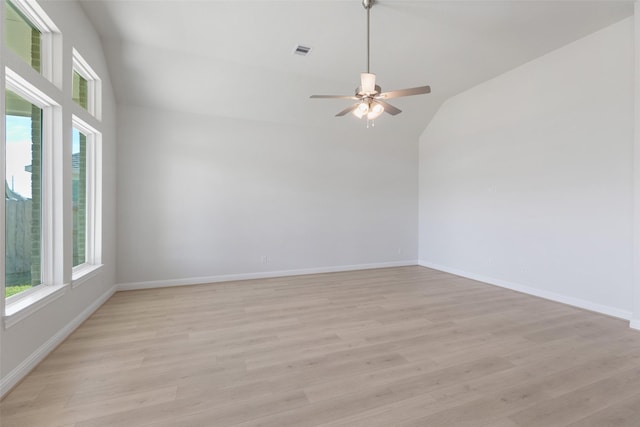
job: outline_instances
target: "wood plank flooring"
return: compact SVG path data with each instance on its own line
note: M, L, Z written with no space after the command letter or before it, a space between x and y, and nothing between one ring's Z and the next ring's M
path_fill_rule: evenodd
M420 267L402 267L117 293L63 343L0 403L1 427L193 426L294 427L414 426L533 427L640 426L640 333L629 329L627 322Z

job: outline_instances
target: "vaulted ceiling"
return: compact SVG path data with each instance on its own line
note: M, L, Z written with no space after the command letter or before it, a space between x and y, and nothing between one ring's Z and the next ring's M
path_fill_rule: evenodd
M348 100L309 100L310 94L352 94L359 81L359 73L365 70L366 14L360 0L300 0L280 1L264 0L136 1L86 0L80 2L102 38L118 103L207 115L312 126L360 126L354 117L334 118L334 114L347 106ZM417 135L424 129L441 103L451 96L631 15L633 11L633 1L471 1L380 0L372 8L371 67L384 91L429 84L433 94L396 99L392 103L404 111L397 117L385 116L376 122ZM312 47L311 53L305 57L292 54L297 43Z

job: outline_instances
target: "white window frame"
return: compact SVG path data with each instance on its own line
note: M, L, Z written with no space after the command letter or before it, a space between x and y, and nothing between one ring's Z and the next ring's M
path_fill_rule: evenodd
M6 244L5 233L0 233L0 277L5 278L5 272ZM2 294L0 300L0 312L4 317L5 312L6 298L4 297L5 293L5 281L3 278L3 285L0 286L0 291ZM0 128L0 149L6 154L6 141L5 143L6 134L4 124ZM0 92L0 107L2 111L2 120L6 120L4 116L6 112L5 97L5 87ZM4 31L0 31L0 56L6 50L5 45L5 36ZM0 22L5 23L5 11L6 3L0 6ZM6 227L5 207L0 208L0 219L4 227ZM5 68L0 65L0 82L5 86ZM6 180L6 167L3 160L0 164L0 173ZM5 185L0 190L0 194L4 201L6 196L5 191ZM1 62L4 62L4 56L0 57Z
M86 223L85 262L72 268L72 286L76 287L93 277L102 264L102 220L101 216L102 208L102 134L96 129L75 115L72 115L72 128L77 130L86 136L87 141L86 178Z
M34 105L42 109L42 124L41 217L41 284L25 291L5 299L5 316L11 319L11 323L4 322L6 327L32 312L24 309L28 307L36 310L49 301L62 295L61 291L65 287L58 278L61 272L56 255L56 247L60 243L56 240L55 229L61 206L55 204L55 200L61 200L61 195L54 184L62 179L62 171L55 168L55 157L60 154L56 152L55 142L61 122L61 107L59 103L8 67L5 67L5 88L15 93ZM19 312L21 316L13 316Z
M72 71L76 72L87 81L87 94L88 98L87 107L87 111L97 119L101 120L102 106L102 81L88 63L74 47L72 53L73 62Z
M41 56L40 73L48 80L55 84L58 88L62 88L62 75L61 71L62 67L62 44L60 31L54 23L46 14L36 0L8 0L12 5L16 7L41 34Z
M27 318L82 283L100 273L102 264L102 151L101 119L102 107L102 81L76 49L72 49L72 61L63 60L68 57L63 49L61 33L36 0L9 0L41 34L41 64L39 73L6 46L4 31L0 31L0 81L4 82L4 88L12 91L42 109L42 225L41 284L11 297L0 299L0 312L5 330ZM70 199L69 187L71 178L70 134L73 126L88 137L87 168L91 170L87 177L88 195L92 198L87 207L87 222L90 227L87 233L87 262L76 268L72 268L69 231L71 208L67 205ZM70 68L87 80L88 104L86 110L74 102L68 90ZM0 235L0 276L5 277L5 237ZM5 130L3 125L0 130L0 148L6 153ZM0 93L0 105L2 112L6 114L5 90ZM0 22L4 23L6 3L0 4ZM0 212L0 219L6 224L4 208ZM0 162L0 172L5 173L4 162ZM0 285L0 291L4 291L4 285Z

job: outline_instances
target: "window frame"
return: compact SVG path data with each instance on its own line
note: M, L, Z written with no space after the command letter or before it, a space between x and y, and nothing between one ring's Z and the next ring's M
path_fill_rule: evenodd
M72 114L72 130L75 129L85 135L87 147L86 172L86 197L85 250L85 262L72 268L72 286L76 287L85 282L88 278L93 277L93 273L102 266L102 222L101 218L102 204L102 177L101 173L102 155L102 133L77 116Z
M42 110L42 123L41 146L42 153L41 178L41 284L7 298L3 297L5 301L5 316L9 316L60 289L62 285L55 279L59 274L56 268L55 250L56 246L55 226L55 213L60 208L53 203L56 198L56 189L54 185L60 171L55 168L56 149L55 144L61 110L60 104L10 68L5 66L5 89L13 92ZM3 245L3 275L5 272L5 250ZM3 149L6 154L6 142L3 138ZM6 115L6 105L3 104L4 115Z
M87 81L87 106L86 111L97 119L101 121L102 89L102 81L88 63L74 47L72 50L72 82L73 80L73 72L76 72ZM83 110L85 108L80 106Z
M39 4L34 0L8 0L13 6L21 12L24 16L41 34L40 48L41 52L40 74L60 88L62 87L62 74L60 71L62 68L62 51L60 31L51 19L47 15ZM5 42L3 39L3 47Z
M60 149L54 145L60 139L62 120L62 105L52 97L58 94L46 94L39 76L58 88L62 88L62 36L59 29L36 0L7 0L15 9L19 11L32 27L40 31L40 71L36 70L6 46L4 30L0 36L3 57L7 64L4 68L4 87L2 93L2 113L6 117L6 108L4 90L10 90L42 110L42 124L41 147L42 152L41 181L41 284L7 298L2 295L5 327L8 327L7 318L29 306L38 306L39 301L49 299L48 295L61 288L63 271L58 265L61 257L61 242L55 233L56 222L63 214L61 207L53 201L62 196L59 183L62 176L60 170L56 169L57 159L60 155ZM6 240L2 238L2 262L0 272L4 278L6 270ZM1 12L0 17L4 25L7 4L5 0L0 8ZM2 132L2 151L6 154L6 132ZM6 218L3 206L2 213L3 226L6 226ZM2 173L7 174L3 164Z
M16 53L7 47L4 31L0 31L0 80L6 89L10 90L42 109L42 183L41 284L18 294L0 300L0 313L5 330L27 318L76 287L101 273L102 261L102 122L102 82L96 73L72 45L63 45L63 35L36 0L10 0L12 6L19 10L40 33L41 64L40 73ZM92 264L85 263L74 271L71 238L72 211L70 186L72 181L71 131L79 122L84 135L92 135L91 165L92 169L91 186L93 197L90 216L92 223L90 253ZM69 76L75 70L87 80L91 101L86 110L73 101ZM0 234L0 274L4 277L6 270L6 244L5 233ZM0 130L0 148L6 153L6 131L3 125ZM0 21L5 23L7 2L0 4ZM6 116L5 90L0 92L0 107ZM6 227L6 216L4 206L0 211L0 218ZM6 176L5 163L0 161L0 172ZM0 191L4 194L5 186Z

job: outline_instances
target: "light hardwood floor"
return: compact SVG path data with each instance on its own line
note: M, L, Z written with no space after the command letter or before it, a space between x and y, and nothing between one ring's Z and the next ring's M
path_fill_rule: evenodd
M522 426L640 426L640 332L629 330L627 322L420 267L406 267L116 293L0 403L1 427L76 426L268 426L272 427L299 426L429 426L517 427Z

